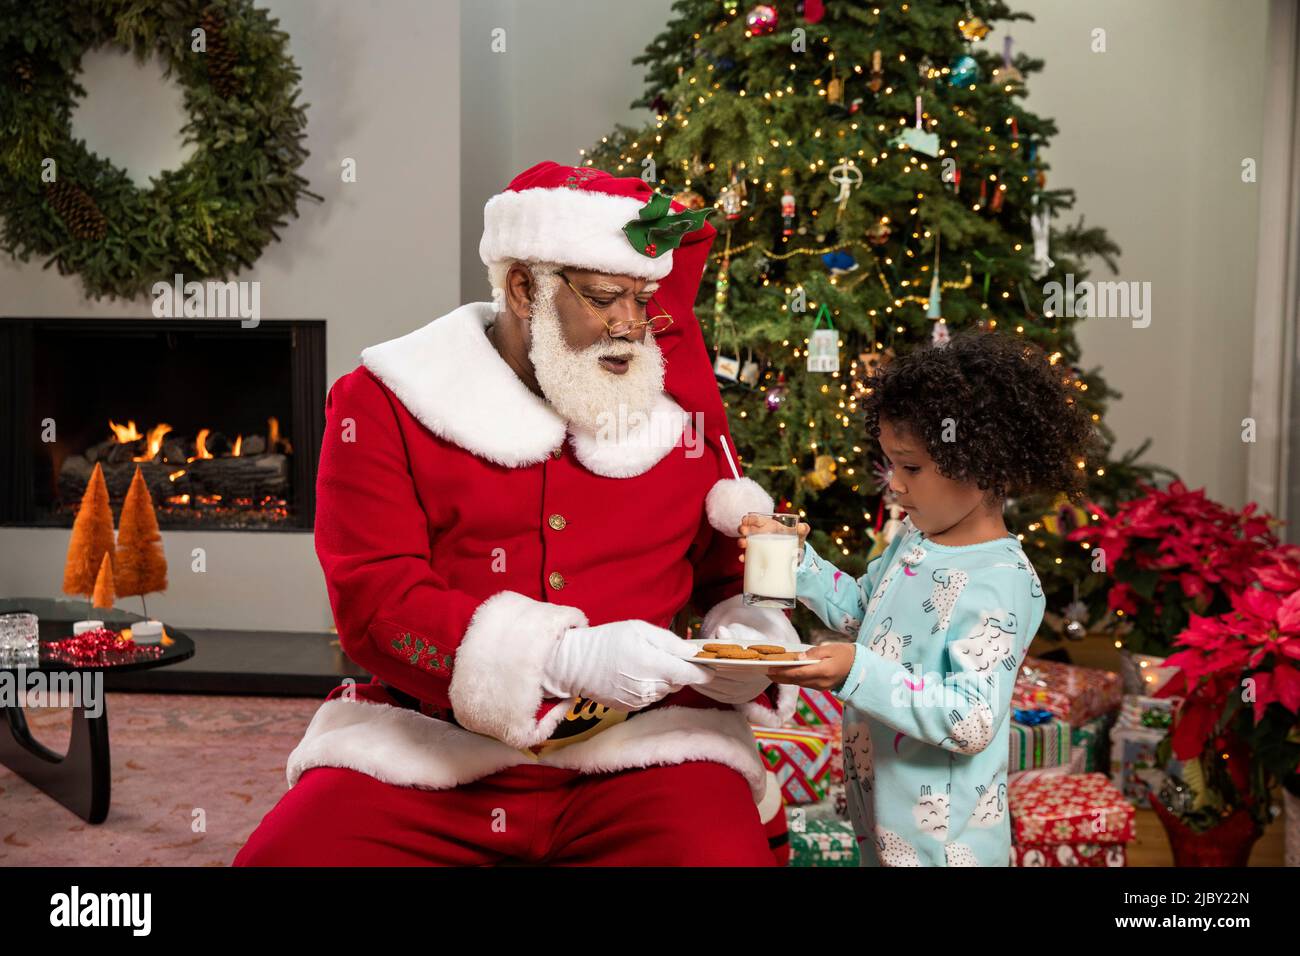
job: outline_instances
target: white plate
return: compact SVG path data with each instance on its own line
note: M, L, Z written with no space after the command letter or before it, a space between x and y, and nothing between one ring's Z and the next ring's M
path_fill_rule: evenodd
M694 662L705 666L720 667L751 668L788 667L805 665L814 662L807 660L783 661L742 660L715 658L709 659L689 658ZM732 644L743 647L759 644L774 644L778 642L768 641L740 642L735 641L694 639L686 642L701 650L705 644ZM813 645L794 643L796 644L781 644L787 651L804 652L812 649Z

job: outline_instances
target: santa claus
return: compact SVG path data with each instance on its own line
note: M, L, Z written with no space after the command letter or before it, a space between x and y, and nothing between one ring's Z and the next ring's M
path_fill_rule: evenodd
M692 605L704 618L699 637L740 636L787 644L798 639L783 611L743 605L737 529L745 511L773 511L771 496L732 467L727 422L693 305L715 231L702 212L687 212L641 180L544 161L523 173L486 204L480 254L489 271L494 301L467 304L399 338L362 350L361 365L332 384L319 471L315 538L342 647L374 680L337 687L319 709L287 763L289 790L263 820L235 859L237 865L585 864L622 865L770 865L781 857L785 826L778 792L756 749L749 723L779 727L793 711L797 687L771 685L762 671L723 671L690 661L697 649L678 635Z

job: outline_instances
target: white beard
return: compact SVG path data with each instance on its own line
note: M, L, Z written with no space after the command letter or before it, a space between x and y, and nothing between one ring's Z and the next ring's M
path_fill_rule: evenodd
M565 341L554 299L560 280L554 275L539 282L531 314L531 341L529 353L537 380L546 399L558 414L569 423L594 432L620 421L634 420L637 414L648 416L663 389L664 356L648 330L644 342L603 339L581 351L573 351ZM630 355L626 371L621 375L610 372L598 363L601 356Z

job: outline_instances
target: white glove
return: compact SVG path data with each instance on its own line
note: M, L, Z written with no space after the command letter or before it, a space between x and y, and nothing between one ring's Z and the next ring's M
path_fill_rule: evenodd
M756 667L714 668L704 668L710 672L710 680L706 683L697 685L696 689L699 693L722 703L734 705L753 701L771 682L765 669ZM719 626L714 637L719 641L751 643L770 643L763 633L745 625L734 624Z
M543 672L542 689L546 696L560 698L583 696L605 706L622 711L639 710L688 685L699 684L710 679L705 667L687 661L695 654L697 649L670 631L641 620L625 620L592 627L571 627L560 639Z

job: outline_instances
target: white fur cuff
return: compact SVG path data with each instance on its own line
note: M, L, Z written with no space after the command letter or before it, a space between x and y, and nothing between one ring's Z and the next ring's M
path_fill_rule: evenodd
M739 537L738 526L747 512L774 513L775 506L771 495L751 478L719 479L707 494L705 503L706 511L711 526L720 532L734 538Z
M587 625L586 616L577 608L540 602L513 591L502 591L482 603L475 612L456 653L449 694L456 721L466 729L497 739L521 749L547 740L568 709L557 705L540 721L535 717L543 699L542 676L558 640L568 628Z

